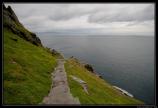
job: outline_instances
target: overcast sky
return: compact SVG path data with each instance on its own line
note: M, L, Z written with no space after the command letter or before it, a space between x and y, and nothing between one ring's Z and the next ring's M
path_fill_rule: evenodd
M5 3L6 6L10 5L12 7L19 19L22 24L31 31L36 32L51 32L64 33L85 34L97 34L118 35L145 35L154 36L154 11L155 7L154 4L146 4L148 3L142 4L109 4L110 3L102 4L68 4L17 4L11 3L13 4L9 4Z

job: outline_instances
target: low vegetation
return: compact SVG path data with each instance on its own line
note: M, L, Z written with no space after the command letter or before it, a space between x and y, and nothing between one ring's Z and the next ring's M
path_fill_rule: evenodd
M54 49L53 49L46 47L47 52L51 53L52 55L53 56L59 59L64 59L63 55L60 54L62 53L60 53Z
M117 90L112 87L109 83L105 82L106 81L98 77L93 73L89 71L82 65L76 60L78 59L71 58L67 60L65 64L65 68L67 73L68 81L72 95L75 97L78 97L82 105L83 104L129 104L142 104L144 103L136 99L124 95ZM79 83L75 81L70 77L72 75L81 79L87 83L89 95L84 91L82 87Z
M8 105L9 104L37 104L41 103L44 97L48 95L51 85L52 81L51 77L51 73L52 73L57 64L57 56L54 56L43 47L39 38L33 33L27 30L19 21L17 17L11 7L9 6L6 8L3 4L3 49L4 47L3 54L3 62L4 66L3 71L3 103Z
M48 53L45 48L36 46L14 34L9 30L5 28L4 31L4 71L3 75L4 95L4 104L37 104L41 102L43 98L43 97L47 95L50 89L51 83L51 74L53 70L56 65L56 58L51 55L51 53Z

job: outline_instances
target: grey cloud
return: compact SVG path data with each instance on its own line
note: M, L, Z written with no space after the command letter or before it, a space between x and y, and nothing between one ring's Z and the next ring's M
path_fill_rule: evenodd
M21 22L30 30L36 32L41 31L43 32L48 31L52 31L58 29L64 29L77 28L80 33L81 32L89 31L93 28L92 32L93 31L99 33L100 28L104 27L102 31L106 30L106 32L107 32L114 29L114 27L116 28L121 26L122 27L126 26L125 30L128 26L138 26L142 25L145 31L149 28L150 28L154 29L153 22L144 23L142 22L150 21L150 20L154 21L154 4L17 4L11 3L13 4L6 4L11 6L15 12ZM100 27L98 31L96 25ZM119 22L119 24L115 24L115 22ZM79 30L79 29L83 28L85 30ZM85 19L83 19L83 16L86 16ZM91 28L88 30L84 28L86 28ZM138 29L133 29L133 33L134 31ZM76 30L72 30L76 32L78 31ZM123 27L122 32L123 32L124 28ZM102 27L99 26L101 25Z
M135 21L140 21L140 22L148 20L153 20L154 18L154 5L149 5L145 7L143 8L145 9L138 9L138 11L136 7L135 10L133 6L133 10L134 10L136 11L132 11L126 7L121 9L121 8L112 13L106 13L106 11L102 11L97 13L94 13L90 15L88 21L92 23L99 23L114 22L120 22Z
M92 7L93 8L86 8L86 5L80 6L76 4L75 5L63 6L59 8L57 8L53 10L52 11L53 14L48 17L52 20L59 21L63 20L61 21L65 20L68 20L74 18L79 17L93 13L97 10L96 9ZM83 7L85 8L82 8Z
M50 20L59 21L69 20L70 19L83 16L85 15L89 16L88 19L89 22L98 23L110 22L133 21L141 21L150 20L154 18L154 6L153 4L142 6L138 4L139 5L131 4L127 4L127 6L123 4L124 5L118 4L21 4L12 4L13 7L17 13L18 17L19 15L21 19L23 18L27 18L31 16L38 16L43 15L47 16Z

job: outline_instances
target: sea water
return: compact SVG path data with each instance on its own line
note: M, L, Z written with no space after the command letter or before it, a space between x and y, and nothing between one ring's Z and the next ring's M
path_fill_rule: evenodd
M134 97L143 101L147 104L154 104L155 100L154 101L155 97L154 91L155 93L154 83L155 79L154 72L155 71L154 64L154 37L150 36L106 36L101 36L93 35L95 36L83 35L79 36L71 35L60 35L48 34L50 35L44 34L38 34L44 46L55 49L63 53L66 58L73 56L79 59L80 60L90 64L94 67L94 70L102 76L106 81L115 86L117 86L127 91L133 95Z

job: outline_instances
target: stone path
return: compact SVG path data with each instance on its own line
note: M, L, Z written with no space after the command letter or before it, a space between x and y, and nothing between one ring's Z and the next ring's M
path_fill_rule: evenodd
M43 103L44 104L80 104L79 100L77 99L79 98L74 98L70 92L70 89L68 85L66 72L65 71L64 64L64 60L62 59L58 59L58 65L55 69L55 70L52 74L52 87L50 91L50 92L47 97L44 98Z

